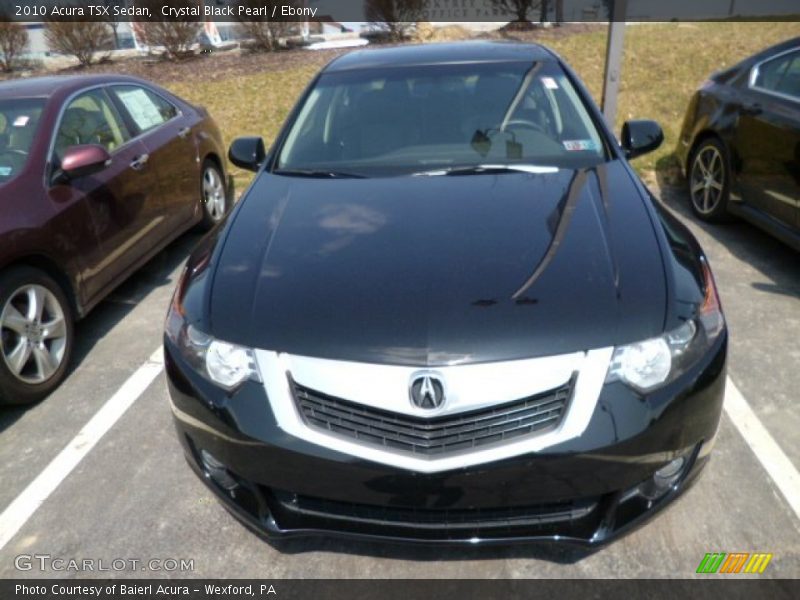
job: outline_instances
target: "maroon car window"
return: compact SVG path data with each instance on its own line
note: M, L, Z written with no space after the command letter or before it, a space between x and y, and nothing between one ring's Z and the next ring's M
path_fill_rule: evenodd
M174 118L178 113L177 108L163 98L147 89L137 86L115 86L111 89L127 111L131 119L140 133L148 131Z
M56 157L60 160L67 148L77 145L94 144L103 145L110 153L126 142L131 137L114 107L102 90L97 89L82 94L71 101L65 109L56 135L55 150Z
M0 100L0 183L4 183L16 177L22 170L27 162L30 149L37 131L44 104L44 99L17 98L19 99Z

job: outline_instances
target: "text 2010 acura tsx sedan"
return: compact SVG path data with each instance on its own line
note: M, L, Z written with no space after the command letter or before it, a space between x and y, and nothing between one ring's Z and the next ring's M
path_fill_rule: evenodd
M269 154L254 137L236 140L228 153L234 163L259 172L224 228L203 242L188 262L167 318L165 342L167 371L176 426L189 463L238 518L268 536L330 534L448 543L549 539L598 545L627 530L683 491L706 462L717 428L722 404L727 334L709 265L692 234L654 202L625 159L656 147L663 137L655 122L628 122L619 147L576 75L542 46L488 43L415 46L352 53L334 60L310 85Z

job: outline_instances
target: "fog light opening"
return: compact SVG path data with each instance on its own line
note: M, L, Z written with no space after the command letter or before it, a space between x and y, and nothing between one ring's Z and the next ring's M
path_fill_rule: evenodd
M686 461L685 457L678 457L660 469L656 471L653 478L657 485L664 487L671 487L677 480L682 472Z
M639 495L651 501L659 499L672 489L676 485L680 479L688 462L686 456L681 456L671 461L659 469L653 474L652 478L644 482L639 486L637 491Z
M208 477L223 489L231 491L238 487L238 483L222 462L217 459L209 452L205 450L201 450L201 459L206 476Z

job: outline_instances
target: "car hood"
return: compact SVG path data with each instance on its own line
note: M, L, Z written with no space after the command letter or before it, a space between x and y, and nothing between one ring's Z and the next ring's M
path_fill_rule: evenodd
M594 168L543 174L517 173L353 179L314 179L261 173L235 214L217 256L207 316L213 336L247 346L308 356L365 362L430 366L534 357L609 346L652 337L663 332L667 298L664 268L651 214L630 174L621 162L611 162Z

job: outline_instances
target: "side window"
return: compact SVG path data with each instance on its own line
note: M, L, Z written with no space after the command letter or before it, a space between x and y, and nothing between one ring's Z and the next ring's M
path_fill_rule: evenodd
M57 132L55 146L55 154L58 161L62 158L65 150L71 146L87 144L98 144L103 146L111 153L131 137L110 100L101 89L97 89L85 93L78 96L69 103L65 109Z
M800 52L794 52L760 64L754 84L755 87L792 96L800 100Z
M115 86L111 89L130 116L140 134L155 128L177 116L178 111L175 106L160 96L147 89L137 86Z
M782 93L789 95L797 99L800 99L800 53L793 54L794 58L787 68L778 86L777 90Z
M28 161L28 156L37 131L44 103L43 99L21 98L0 100L0 184L5 183L19 174Z

